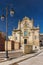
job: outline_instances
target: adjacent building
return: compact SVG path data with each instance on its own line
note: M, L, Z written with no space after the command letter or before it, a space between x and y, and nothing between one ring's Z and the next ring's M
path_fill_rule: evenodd
M43 33L41 33L40 36L40 46L43 46Z
M0 51L4 51L5 49L5 34L2 32L0 32Z

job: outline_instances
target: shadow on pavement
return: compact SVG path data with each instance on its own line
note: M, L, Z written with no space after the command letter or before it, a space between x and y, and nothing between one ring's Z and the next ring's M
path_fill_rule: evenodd
M19 65L16 63L12 64L9 65Z

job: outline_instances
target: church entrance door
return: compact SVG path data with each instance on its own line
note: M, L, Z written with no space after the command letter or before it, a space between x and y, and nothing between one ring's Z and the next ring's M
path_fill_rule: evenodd
M27 44L27 39L24 39L24 44Z

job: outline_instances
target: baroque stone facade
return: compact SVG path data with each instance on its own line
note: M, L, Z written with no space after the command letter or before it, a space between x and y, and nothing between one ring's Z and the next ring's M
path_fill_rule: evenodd
M17 29L13 29L12 34L12 36L9 36L9 39L14 41L14 47L16 43L16 47L19 46L18 48L19 48L23 49L24 45L32 45L34 50L35 48L39 49L39 26L35 27L34 24L34 20L29 18L25 16L22 20L22 21L19 20L18 24L18 28Z

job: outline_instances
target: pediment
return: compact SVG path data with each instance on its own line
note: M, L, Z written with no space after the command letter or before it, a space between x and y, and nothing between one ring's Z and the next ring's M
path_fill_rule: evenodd
M32 22L28 17L24 17L21 22L23 27L24 28L28 28L32 27L33 23Z
M31 19L25 16L23 19L24 20L28 20Z

